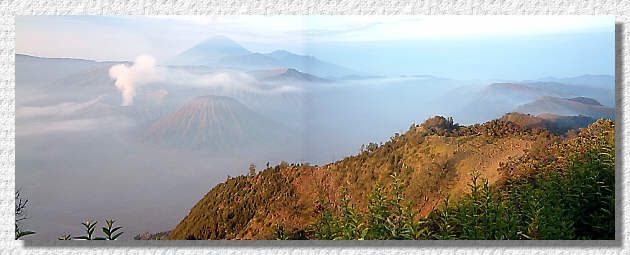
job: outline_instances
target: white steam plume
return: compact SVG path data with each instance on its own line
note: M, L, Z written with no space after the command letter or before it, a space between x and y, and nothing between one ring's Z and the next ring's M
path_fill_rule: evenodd
M191 87L211 89L215 89L217 94L223 94L238 93L244 91L263 94L272 94L301 91L298 88L287 84L273 84L273 86L259 81L254 77L246 72L235 70L220 70L216 72L204 73L199 74L182 69L178 69L156 66L156 62L153 57L146 55L138 56L131 66L124 64L113 65L109 70L110 77L115 81L115 85L122 94L123 106L132 105L135 97L137 88L147 85L151 85L159 82L164 85L180 87Z
M133 104L133 100L136 94L136 89L141 86L154 82L158 82L163 80L163 77L158 70L155 59L148 55L141 55L136 58L133 65L129 66L124 64L113 65L109 70L109 74L112 79L115 80L115 85L122 94L123 101L121 105L126 106Z

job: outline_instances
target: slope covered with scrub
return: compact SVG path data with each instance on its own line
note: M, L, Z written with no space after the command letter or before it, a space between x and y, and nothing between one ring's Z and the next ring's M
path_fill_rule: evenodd
M400 179L396 173L391 176L393 181L391 185L372 190L367 209L357 208L355 199L349 195L346 189L341 189L341 199L332 202L320 201L315 207L316 220L306 226L307 232L296 232L278 225L274 229L275 239L330 239L334 240L367 239L427 239L450 240L457 239L480 240L518 240L522 239L569 240L610 240L615 238L615 148L614 121L601 119L567 139L529 152L524 155L503 164L500 170L503 178L492 185L475 170L471 173L467 191L461 198L454 200L448 195L443 196L442 205L425 217L419 215L405 195L405 180Z
M341 187L347 188L347 194L352 197L359 209L367 208L371 191L380 186L388 186L392 181L391 175L396 174L404 183L404 195L409 201L413 209L418 211L420 217L426 217L437 208L444 194L450 194L455 201L465 194L471 172L475 169L491 184L501 181L503 175L500 170L503 162L524 156L528 151L539 150L557 141L558 137L545 129L533 129L501 119L470 126L458 126L451 118L434 117L419 125L413 125L403 134L396 134L383 144L372 143L362 146L360 153L336 162L321 166L311 166L307 164L282 164L264 169L256 175L231 178L210 190L191 210L170 235L169 239L273 239L273 226L278 223L295 233L306 233L308 224L315 220L315 206L320 201L339 201Z

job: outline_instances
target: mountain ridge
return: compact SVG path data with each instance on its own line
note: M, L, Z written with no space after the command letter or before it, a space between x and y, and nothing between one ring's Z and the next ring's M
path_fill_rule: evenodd
M181 66L195 66L202 65L212 67L222 67L237 68L249 70L264 69L293 68L304 72L323 77L338 77L350 75L359 75L361 73L339 65L321 60L316 57L309 55L300 55L284 50L275 50L269 53L252 52L239 44L235 41L225 36L213 36L205 40L178 54L167 62L168 65Z

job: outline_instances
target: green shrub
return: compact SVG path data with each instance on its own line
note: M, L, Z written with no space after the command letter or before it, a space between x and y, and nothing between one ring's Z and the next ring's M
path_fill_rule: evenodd
M102 231L106 236L102 237L93 236L96 229L96 224L99 222L93 221L95 222L87 221L82 224L84 231L84 235L72 237L71 235L65 234L61 235L57 240L74 240L72 239L79 240L115 240L125 232L121 232L115 233L123 227L117 226L119 227L114 227L115 220L106 220L106 225L102 227Z

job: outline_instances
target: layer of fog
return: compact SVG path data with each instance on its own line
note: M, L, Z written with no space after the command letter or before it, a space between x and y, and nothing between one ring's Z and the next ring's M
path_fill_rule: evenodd
M261 170L267 162L274 166L282 161L324 164L356 153L363 143L384 141L395 132L403 132L412 123L418 123L431 114L421 106L426 100L411 93L397 94L379 82L365 91L356 86L339 84L322 89L285 96L302 101L297 105L290 102L279 102L273 96L268 107L253 107L269 102L260 98L244 101L255 110L287 125L299 133L301 138L287 145L255 151L242 150L232 155L217 155L213 153L162 148L138 142L133 135L146 131L146 126L153 117L145 118L123 111L120 115L84 118L84 110L104 101L102 97L86 101L58 103L40 107L24 105L17 106L16 141L16 185L24 191L30 202L28 228L39 233L31 238L42 239L53 239L64 233L80 233L80 222L87 220L103 220L109 217L116 219L125 227L125 239L140 233L162 231L174 228L196 202L216 184L225 180L227 175L233 176L246 174L249 163L255 163ZM181 104L195 95L204 95L204 90L169 92L163 100L173 99ZM249 94L235 94L226 93L246 100ZM116 105L107 105L116 109L129 109ZM136 100L136 105L127 107L144 107ZM282 109L293 114L275 112Z
M18 137L16 144L16 186L22 189L29 201L27 228L38 233L34 238L51 240L64 233L80 234L80 223L87 220L97 220L102 223L106 218L113 218L125 227L125 239L132 238L135 234L162 231L173 228L196 202L217 183L225 180L227 175L235 176L245 174L249 163L253 162L260 166L269 161L274 164L279 163L279 155L290 157L291 152L300 151L295 149L284 149L272 150L229 157L218 157L209 153L160 148L129 142L125 134L103 130L97 131L60 132L37 136Z

